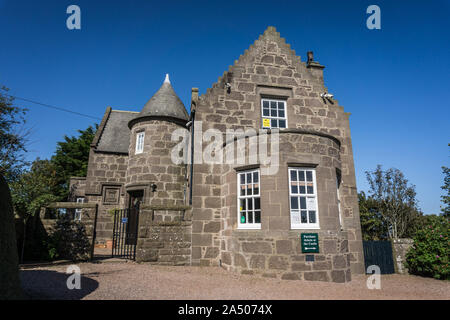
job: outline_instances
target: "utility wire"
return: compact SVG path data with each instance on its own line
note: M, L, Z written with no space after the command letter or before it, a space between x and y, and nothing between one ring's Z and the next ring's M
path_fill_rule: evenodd
M28 99L15 96L4 93L4 95L20 100L43 106L49 108L69 113L75 114L80 116L89 118L97 120L101 120L100 118L77 112L73 111L63 108L55 106L42 103Z

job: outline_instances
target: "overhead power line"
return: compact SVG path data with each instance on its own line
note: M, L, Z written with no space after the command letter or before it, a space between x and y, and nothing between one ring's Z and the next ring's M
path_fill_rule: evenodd
M21 100L42 106L60 111L69 113L97 120L101 120L100 118L85 114L77 112L60 107L55 106L39 102L29 99L19 97L11 95L5 93L5 95L11 97L15 99Z

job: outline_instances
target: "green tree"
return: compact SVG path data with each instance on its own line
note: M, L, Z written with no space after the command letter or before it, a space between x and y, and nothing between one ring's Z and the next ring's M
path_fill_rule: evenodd
M5 87L0 87L0 172L5 178L7 182L14 180L20 172L23 166L27 164L24 158L24 154L26 150L27 137L30 133L24 128L25 120L24 116L27 111L28 110L14 105L14 98L8 95L7 93L9 89Z
M24 230L21 253L21 261L23 262L26 241L27 225L31 218L38 214L40 208L48 204L57 200L57 198L52 192L56 182L56 170L54 164L48 160L40 160L38 157L32 164L30 169L23 171L10 185L11 192L15 213L23 220Z
M358 195L358 200L359 204L361 227L363 240L367 241L370 240L383 240L388 238L388 230L387 225L384 221L379 211L378 204L373 198L367 197L365 193L362 190Z
M450 279L450 268L449 264L450 252L450 232L449 219L442 216L428 215L424 217L425 226L418 231L414 237L414 245L408 252L406 256L406 263L409 273L429 277L433 277L437 279Z
M69 192L69 181L71 176L86 176L90 149L90 145L95 135L97 125L94 127L90 126L85 130L78 130L79 136L77 137L73 136L71 137L65 136L63 142L58 142L55 154L51 160L55 166L56 174L56 184L53 190L55 195L57 196L59 200L66 200Z
M370 198L376 201L379 212L383 221L387 225L389 238L398 238L412 236L416 230L416 225L422 214L417 206L416 194L414 185L410 185L408 181L400 170L392 168L384 171L379 164L373 172L366 171L366 176L369 183L369 194Z

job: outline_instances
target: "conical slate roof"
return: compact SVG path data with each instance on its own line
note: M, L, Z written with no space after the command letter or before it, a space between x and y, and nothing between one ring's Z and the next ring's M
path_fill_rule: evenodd
M168 74L167 74L164 82L160 88L153 96L144 106L142 110L135 119L131 120L129 126L131 127L132 123L135 123L137 119L148 117L152 117L156 116L163 117L168 117L184 121L185 122L189 119L188 114L184 105L180 99L175 92L170 82Z

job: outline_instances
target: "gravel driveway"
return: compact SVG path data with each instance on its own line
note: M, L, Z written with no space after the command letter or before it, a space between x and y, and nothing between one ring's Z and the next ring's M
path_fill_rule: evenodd
M450 282L407 275L382 275L381 280L381 290L369 290L366 286L367 277L362 275L354 275L352 282L344 284L302 281L291 281L272 279L232 273L216 267L181 267L159 266L129 262L127 263L78 263L82 273L81 290L68 290L66 285L67 277L65 273L67 267L65 265L27 269L21 271L22 284L26 292L34 299L184 299L190 300L195 299L434 299L441 299L450 300Z

